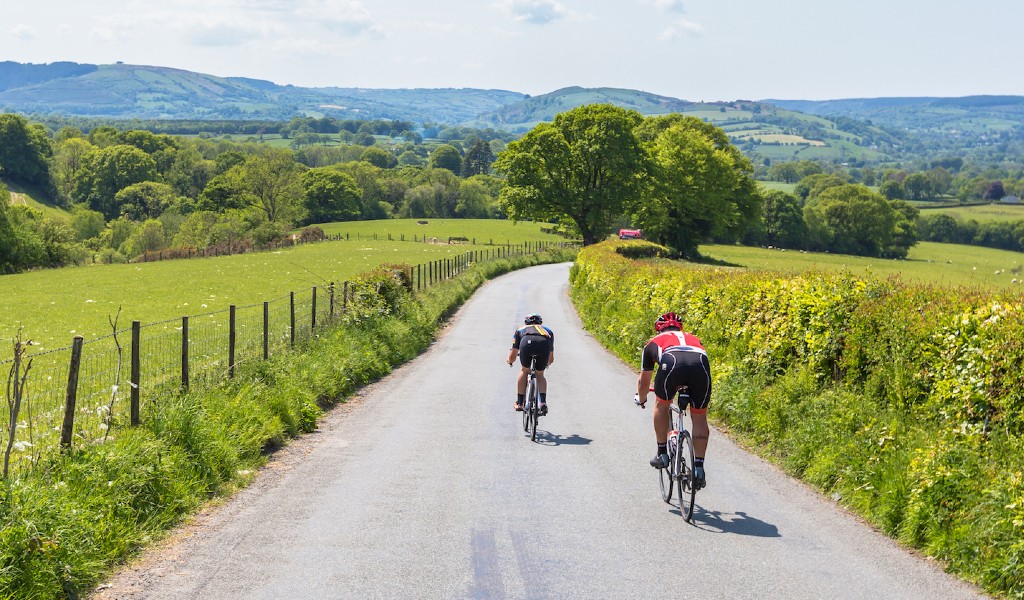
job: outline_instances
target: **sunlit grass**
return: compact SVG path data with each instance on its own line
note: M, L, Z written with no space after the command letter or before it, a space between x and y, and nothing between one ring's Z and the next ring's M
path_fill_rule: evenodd
M208 258L133 264L98 265L42 270L0 277L0 339L11 340L21 328L24 336L43 346L33 351L68 346L75 334L92 339L112 332L108 322L122 308L118 327L128 327L133 319L148 323L227 309L231 304L242 306L271 300L330 282L341 282L383 263L419 264L463 254L472 248L468 244L412 243L414 231L421 241L425 233L446 242L449 235L476 238L477 244L533 241L565 241L557 236L540 233L540 224L503 222L499 220L431 220L428 226L415 225L415 220L366 221L323 225L330 233L351 233L348 241L330 241L265 252ZM387 241L388 232L397 240L404 231L407 242Z
M700 246L701 253L710 258L746 268L772 270L790 273L814 270L844 270L857 275L874 276L884 278L897 275L907 281L956 286L965 286L986 289L1024 289L1020 282L1024 279L1024 254L973 246L921 242L912 248L906 260L877 259L844 255L740 246L714 245Z

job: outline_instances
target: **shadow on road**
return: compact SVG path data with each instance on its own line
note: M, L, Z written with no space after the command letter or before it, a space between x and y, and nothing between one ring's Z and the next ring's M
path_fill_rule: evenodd
M778 528L774 525L750 516L744 512L728 513L717 511L709 511L695 505L692 523L697 528L714 533L726 533L757 537L781 537Z
M575 434L565 437L554 433L538 430L537 441L538 444L553 446L568 445L589 445L593 440Z

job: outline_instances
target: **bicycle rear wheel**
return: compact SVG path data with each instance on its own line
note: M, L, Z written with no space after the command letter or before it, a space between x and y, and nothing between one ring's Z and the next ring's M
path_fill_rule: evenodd
M674 470L677 441L677 434L670 433L667 446L669 461L669 467L658 469L659 475L659 482L662 498L666 503L670 502L673 494L673 488L675 484Z
M680 512L686 521L690 522L692 517L696 490L694 483L694 457L692 439L689 431L680 431L678 448L675 460L675 470L678 483L680 500Z
M531 441L536 441L537 425L539 414L539 405L536 385L531 385L530 393L529 408L531 414L530 421L530 433Z
M532 396L532 392L533 382L530 383L530 388L528 388L526 398L526 403L523 408L522 412L523 422L523 430L528 433L530 429L530 423L531 419L530 412L530 407L529 403Z

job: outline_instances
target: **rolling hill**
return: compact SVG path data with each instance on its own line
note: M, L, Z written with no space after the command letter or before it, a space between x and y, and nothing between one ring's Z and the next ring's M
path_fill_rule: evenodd
M261 120L286 121L296 116L367 120L382 119L524 132L566 110L589 103L610 103L651 115L675 112L691 115L721 126L744 152L756 160L767 161L808 159L856 163L878 163L946 154L992 158L993 151L1013 155L1024 154L1024 96L974 96L962 98L884 98L817 101L785 100L694 102L630 89L567 87L534 97L514 91L465 88L430 89L305 88L242 77L221 77L164 67L120 64L92 65L64 62L40 65L0 61L0 112L14 112L36 117L78 117L125 120Z

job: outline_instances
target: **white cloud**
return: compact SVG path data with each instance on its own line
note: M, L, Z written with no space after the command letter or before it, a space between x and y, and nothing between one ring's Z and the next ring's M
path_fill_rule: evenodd
M8 34L16 38L26 40L34 38L36 33L34 28L24 24L20 24L8 30Z
M497 4L518 21L536 24L545 24L569 16L570 12L565 6L554 0L504 0Z
M683 0L655 0L655 6L663 10L674 12L685 12L684 9Z
M685 19L677 19L657 37L659 41L668 41L680 38L684 35L690 35L694 36L699 35L702 31L702 26L698 23Z

